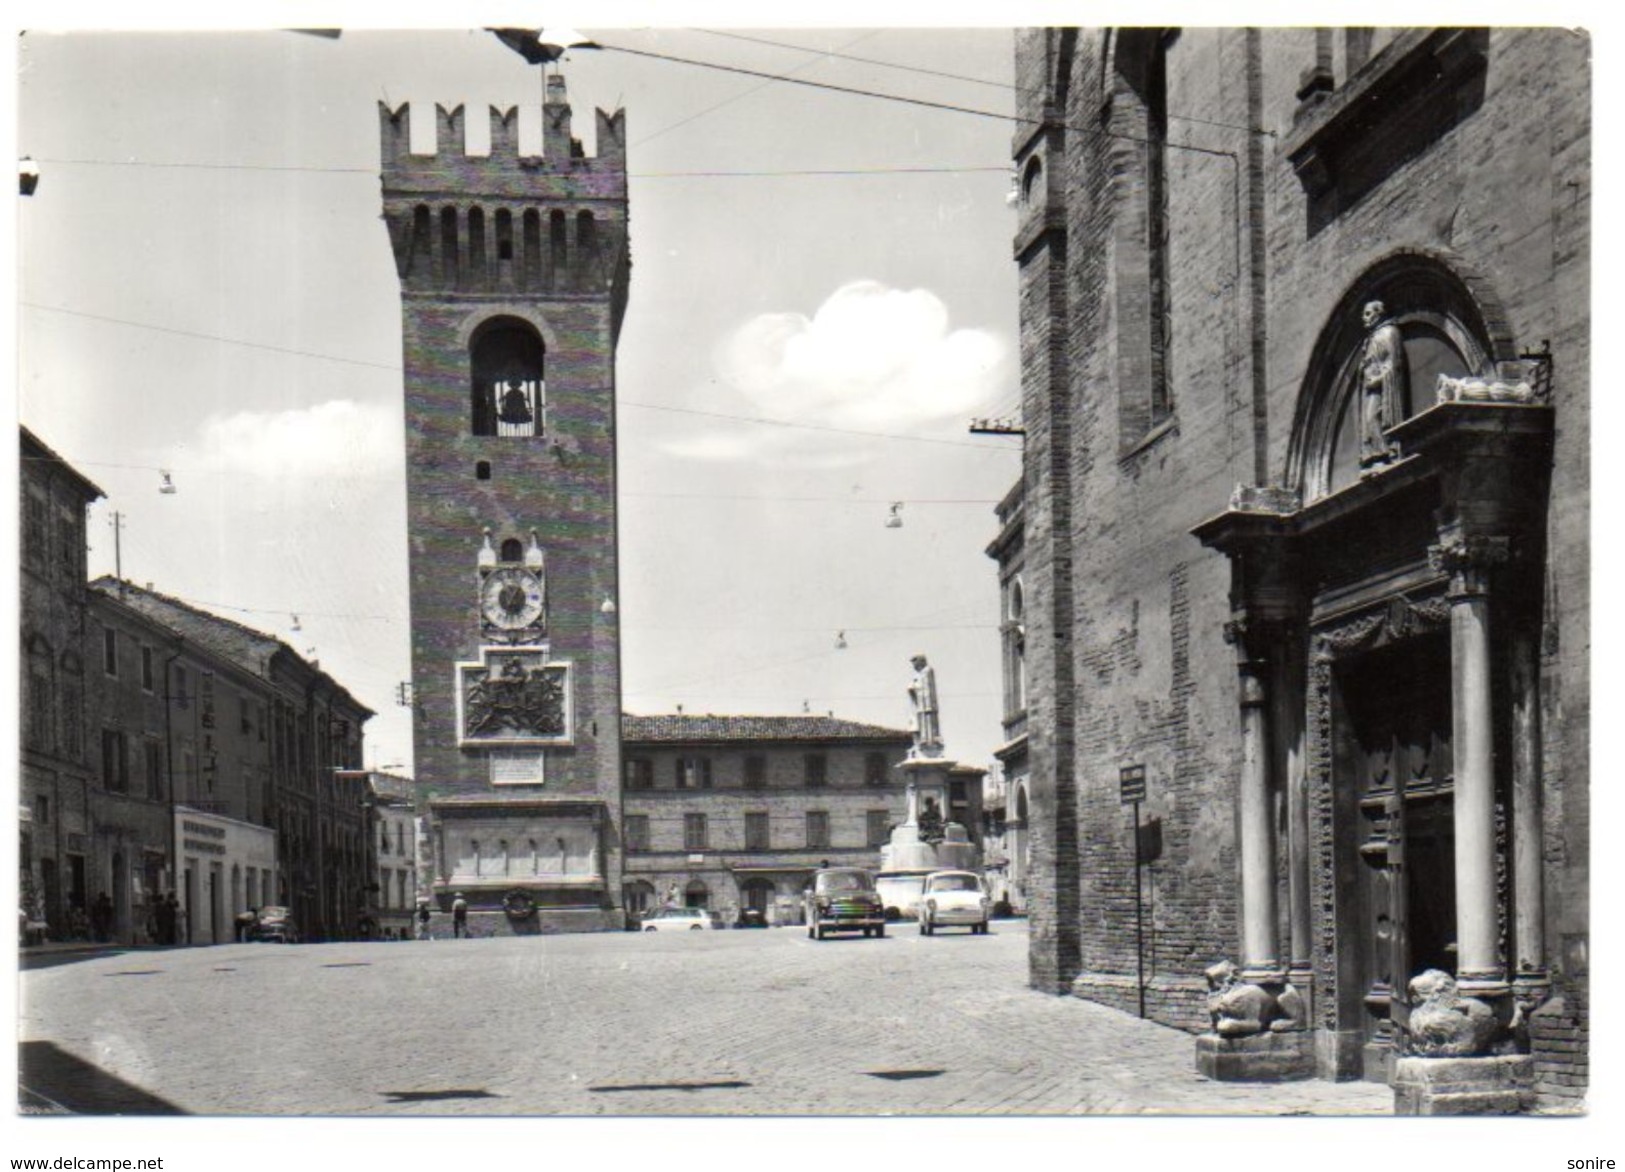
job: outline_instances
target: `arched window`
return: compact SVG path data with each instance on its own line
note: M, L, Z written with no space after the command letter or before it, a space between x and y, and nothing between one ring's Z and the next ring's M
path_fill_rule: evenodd
M1035 155L1028 162L1024 169L1021 188L1021 199L1024 204L1030 206L1042 199L1044 190L1042 185L1043 165L1039 156Z
M641 918L653 908L656 902L656 893L654 887L646 881L638 880L623 885L623 904L628 917Z
M520 563L523 559L523 544L516 538L509 538L502 541L499 560L504 563Z
M553 287L557 288L565 284L565 272L568 263L567 246L567 222L565 212L555 209L549 216L550 257Z
M457 211L452 207L446 207L441 210L441 285L447 288L457 288L460 279L459 262L458 224Z
M707 885L699 879L693 879L687 883L684 894L684 906L691 908L707 908L709 900L709 891Z
M522 225L523 261L523 286L528 289L539 289L541 285L541 239L540 214L535 208L524 211Z
M483 210L477 207L470 210L468 217L468 265L471 286L476 289L484 289L487 283L486 243L485 216Z
M515 318L498 317L481 324L471 343L471 428L477 436L540 436L545 434L544 344L532 325Z
M430 209L425 205L419 205L414 209L413 232L409 263L409 270L412 275L422 278L431 278L432 258L432 225Z
M512 261L514 257L514 248L511 212L507 209L498 209L495 218L495 224L497 255L498 261Z
M576 250L577 260L576 273L578 280L584 280L591 271L596 259L597 250L596 229L596 221L592 212L584 210L577 213L576 222Z

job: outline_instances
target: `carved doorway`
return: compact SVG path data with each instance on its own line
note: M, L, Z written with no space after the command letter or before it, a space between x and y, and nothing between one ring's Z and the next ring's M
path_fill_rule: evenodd
M1358 910L1354 918L1353 965L1363 1002L1362 1074L1368 1080L1388 1083L1394 1055L1394 1031L1408 1020L1406 986L1413 974L1432 967L1455 973L1456 900L1455 895L1450 652L1446 633L1433 631L1340 662L1337 674L1342 726L1337 737L1338 787L1355 798L1353 829L1358 841L1354 880Z

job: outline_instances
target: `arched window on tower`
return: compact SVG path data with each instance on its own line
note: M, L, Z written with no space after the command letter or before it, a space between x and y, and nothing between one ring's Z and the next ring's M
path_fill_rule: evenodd
M512 222L512 213L507 209L498 209L495 219L497 255L498 261L511 262L514 257Z
M550 245L550 256L553 287L558 288L566 284L566 271L568 262L567 245L567 222L565 214L562 210L552 210L549 217Z
M418 205L414 210L413 235L409 261L410 275L423 279L431 278L432 258L432 221L430 209L425 205Z
M448 289L457 287L460 275L459 270L458 225L456 208L446 207L441 210L441 255L442 259L441 284Z
M508 538L502 542L499 560L504 563L520 563L523 559L523 544L516 538Z
M541 233L539 212L533 208L524 212L522 223L523 286L528 289L539 289L541 285Z
M474 436L544 436L546 403L544 372L544 345L532 326L515 318L499 317L484 323L475 333L470 346L471 384L471 425Z
M596 257L597 244L596 237L596 223L593 212L584 210L577 213L576 224L577 280L584 281L592 270Z
M486 242L485 219L483 210L477 207L470 210L468 217L468 266L471 283L475 289L484 289L487 284Z

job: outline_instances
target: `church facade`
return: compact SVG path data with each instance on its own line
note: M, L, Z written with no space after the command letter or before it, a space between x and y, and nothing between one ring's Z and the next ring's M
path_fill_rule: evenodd
M1589 42L1567 30L1309 29L1036 29L1017 34L1020 295L1025 452L1019 528L992 551L1021 590L1019 744L1026 770L1030 981L1199 1032L1196 1062L1214 1078L1368 1078L1394 1084L1401 1109L1445 1109L1412 1085L1442 1068L1415 1060L1448 1053L1510 1070L1492 1109L1563 1108L1584 1095L1589 1031Z
M436 153L410 153L410 109L381 107L383 204L402 297L416 772L432 823L430 890L444 908L462 896L476 932L606 929L621 926L620 661L615 504L615 349L629 290L624 114L598 112L596 158L573 137L564 77L556 70L546 75L541 156L519 153L517 110L492 110L490 156L466 153L463 108L436 108Z

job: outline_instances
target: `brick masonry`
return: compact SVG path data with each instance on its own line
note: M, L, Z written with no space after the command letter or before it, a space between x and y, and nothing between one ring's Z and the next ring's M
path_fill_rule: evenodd
M430 799L493 798L530 806L530 814L515 813L517 842L536 831L537 801L578 800L596 804L606 815L600 826L601 901L608 921L618 915L622 850L619 831L620 647L617 615L602 604L617 597L614 349L629 289L624 116L598 113L598 157L586 158L570 135L570 109L558 76L549 81L543 156L520 156L513 112L493 109L490 157L465 154L462 107L436 109L437 149L432 157L409 154L410 110L380 107L384 212L402 283L416 767L421 790ZM572 719L562 742L546 748L542 785L493 784L487 753L460 747L456 710L456 664L478 661L484 640L479 613L477 559L486 527L495 543L535 533L546 556L549 660L569 664ZM470 339L479 325L500 317L525 322L545 346L546 434L526 437L474 435L471 417Z
M1016 71L1025 123L1012 146L1019 172L1038 156L1046 179L1023 198L1014 249L1021 277L1033 844L1031 982L1127 1008L1138 998L1130 811L1117 800L1120 767L1143 763L1149 791L1141 816L1161 820L1163 856L1143 877L1148 1014L1188 1029L1203 1027L1201 970L1240 949L1237 806L1239 717L1235 651L1219 637L1231 610L1229 562L1189 535L1200 522L1224 512L1236 483L1299 484L1318 353L1373 275L1402 257L1422 257L1455 280L1478 309L1492 350L1533 351L1552 341L1557 448L1545 532L1543 696L1546 949L1564 1005L1583 1004L1587 979L1588 681L1589 44L1583 36L1557 30L1499 30L1444 42L1441 70L1463 70L1426 142L1373 135L1336 161L1346 186L1316 200L1286 149L1328 116L1299 105L1300 74L1315 63L1318 36L1334 45L1334 103L1353 72L1342 31L1185 29L1166 43L1169 420L1147 415L1150 268L1146 263L1146 65L1157 39L1145 30L1030 30L1017 34ZM1542 1032L1541 1094L1584 1075L1585 1016L1570 1009ZM1382 74L1421 35L1378 29L1357 82ZM1283 881L1279 898L1283 942L1289 901Z

